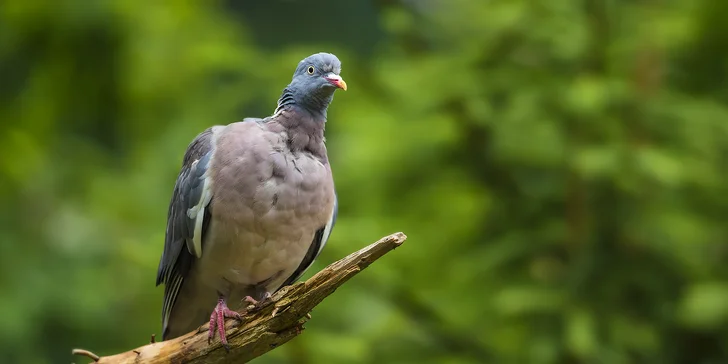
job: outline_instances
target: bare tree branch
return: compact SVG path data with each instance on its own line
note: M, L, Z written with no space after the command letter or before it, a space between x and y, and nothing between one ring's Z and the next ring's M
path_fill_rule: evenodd
M226 322L227 338L231 349L227 353L218 340L208 345L207 338L208 324L202 325L198 330L174 339L150 344L122 353L110 356L100 357L86 350L74 349L74 354L92 358L97 363L109 364L202 363L214 363L247 362L285 343L302 332L304 323L310 318L310 311L345 282L382 256L400 246L406 239L406 235L400 232L388 236L328 266L308 280L281 289L273 295L273 302L260 310L250 314L243 313L243 322L231 319Z

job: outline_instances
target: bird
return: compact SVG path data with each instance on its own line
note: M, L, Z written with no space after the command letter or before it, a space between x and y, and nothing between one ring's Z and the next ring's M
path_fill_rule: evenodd
M191 332L209 320L208 344L214 340L216 328L222 345L229 351L225 330L225 318L241 319L240 309L244 308L255 311L270 302L271 295L284 286L295 283L313 263L327 243L336 221L338 203L324 136L327 111L336 90L347 91L347 85L341 76L341 62L334 54L322 52L310 55L299 62L290 82L283 90L272 115L264 118L247 117L226 125L214 125L201 132L191 141L186 149L168 208L164 245L157 273L157 285L164 284L162 311L162 340L168 340Z

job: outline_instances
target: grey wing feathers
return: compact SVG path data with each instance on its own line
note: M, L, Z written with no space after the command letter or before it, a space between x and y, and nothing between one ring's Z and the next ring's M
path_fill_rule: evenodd
M206 173L212 153L212 146L213 128L208 128L197 136L189 145L184 156L181 170L175 185L169 207L168 212L164 249L158 269L157 284L165 283L164 300L162 312L163 321L165 327L174 302L186 276L195 258L202 251L196 251L195 242L201 249L201 242L210 220L210 209L207 205L210 200L210 188L206 182Z
M294 272L285 282L282 286L290 285L296 282L313 263L323 249L327 242L333 228L335 224L338 211L338 202L335 197L334 205L331 216L327 224L316 231L312 243L298 268Z

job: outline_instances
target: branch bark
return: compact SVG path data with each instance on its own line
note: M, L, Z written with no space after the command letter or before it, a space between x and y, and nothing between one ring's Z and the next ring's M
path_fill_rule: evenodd
M101 357L82 349L74 349L73 353L91 358L98 364L112 364L203 363L247 362L287 342L302 332L304 323L310 318L309 312L345 282L385 254L400 246L406 239L406 235L400 232L387 236L372 244L328 266L306 281L283 287L272 296L272 303L251 314L243 313L243 321L227 319L226 328L230 351L226 352L220 343L218 338L209 345L207 341L208 324L203 325L195 331L174 339L150 344L119 354Z

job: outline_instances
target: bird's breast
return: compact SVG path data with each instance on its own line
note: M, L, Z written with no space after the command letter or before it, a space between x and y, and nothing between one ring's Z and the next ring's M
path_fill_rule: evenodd
M203 264L210 265L211 281L218 275L225 282L234 285L254 285L262 282L275 290L291 275L301 262L313 240L315 232L326 224L333 210L334 198L333 182L329 168L311 155L300 153L286 153L272 149L250 150L244 151L236 158L230 158L213 174L212 222L203 249Z

